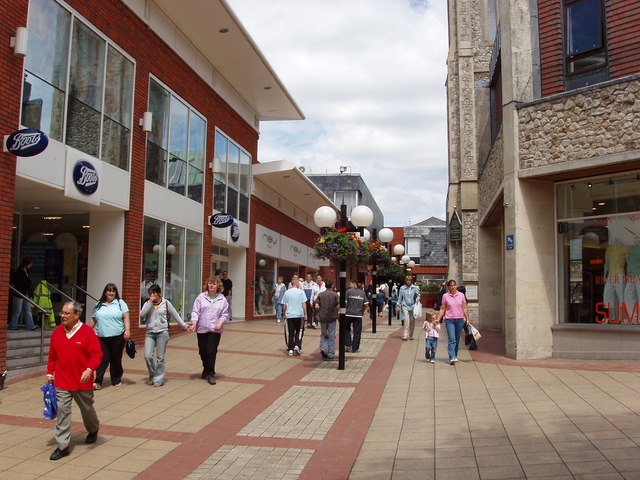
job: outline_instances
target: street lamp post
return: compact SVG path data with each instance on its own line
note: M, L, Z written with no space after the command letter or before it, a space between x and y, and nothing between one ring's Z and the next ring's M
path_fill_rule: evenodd
M378 233L378 237L379 241L383 243L385 247L393 241L394 236L393 231L389 228L382 228ZM389 317L389 325L391 325L391 310L390 306L391 300L391 292L392 284L388 280L388 289L387 293L389 297L388 301L389 303L388 307ZM375 319L372 328L374 334L376 322ZM376 266L374 262L374 271Z
M345 370L345 341L344 337L345 333L344 329L345 325L346 303L346 260L340 257L339 264L339 291L340 297L338 326L339 330L338 335L339 339L338 366L338 370ZM373 212L367 207L363 205L354 208L351 213L351 222L349 222L346 211L346 205L342 204L340 207L340 217L334 228L346 228L348 233L357 231L363 235L364 228L370 225L373 220ZM314 215L314 221L317 226L322 229L332 227L336 221L336 214L335 210L328 206L318 207Z

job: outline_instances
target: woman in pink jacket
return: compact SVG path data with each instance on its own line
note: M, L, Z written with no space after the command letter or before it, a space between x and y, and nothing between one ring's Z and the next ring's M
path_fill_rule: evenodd
M229 319L229 306L222 292L224 288L223 284L218 277L209 277L203 287L203 292L196 297L191 315L191 323L188 330L197 332L199 352L203 367L201 378L206 379L210 385L216 385L215 374L215 366L217 351L224 325Z

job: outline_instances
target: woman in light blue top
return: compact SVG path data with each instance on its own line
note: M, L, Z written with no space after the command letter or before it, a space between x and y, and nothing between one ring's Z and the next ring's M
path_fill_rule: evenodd
M100 389L108 365L109 367L112 386L120 387L123 373L122 362L122 356L126 340L130 339L130 331L129 310L127 304L120 298L116 284L108 283L104 288L101 298L95 305L91 320L91 325L94 329L100 341L103 353L102 361L96 372L93 386L96 391Z
M169 317L173 319L178 323L186 330L188 326L182 319L179 314L169 300L161 297L161 287L154 283L148 290L150 298L144 305L140 313L140 317L146 322L145 351L144 355L149 374L148 384L157 387L164 385L165 373L165 354L167 345L169 338L168 330L169 324ZM154 362L154 349L156 352L156 362Z

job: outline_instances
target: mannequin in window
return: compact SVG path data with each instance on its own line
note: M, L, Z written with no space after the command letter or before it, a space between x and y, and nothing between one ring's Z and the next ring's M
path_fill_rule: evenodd
M640 310L638 303L640 300L640 237L638 237L633 245L628 248L627 263L627 281L624 292L624 300L626 304L627 310L631 316L635 309ZM632 323L640 323L639 313L636 313L631 320Z
M629 247L621 244L619 238L613 237L610 242L610 246L606 249L604 270L605 284L603 295L603 300L609 310L609 321L612 323L618 323L618 314L619 304L624 302L624 295L626 268Z

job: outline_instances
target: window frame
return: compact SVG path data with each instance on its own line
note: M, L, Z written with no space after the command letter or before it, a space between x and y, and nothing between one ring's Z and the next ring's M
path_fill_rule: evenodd
M253 158L251 154L236 141L222 130L216 126L215 133L214 156L216 160L216 165L214 173L214 208L222 213L226 213L231 214L238 221L249 224L251 210L250 199L252 188L252 172ZM246 177L247 194L243 195L242 165L247 165L242 163L243 154L248 160L248 169ZM224 205L223 210L216 209L216 188L224 188ZM226 158L221 160L218 156L218 139L223 138L226 142L225 154ZM237 181L237 185L230 185L229 180L229 167L234 166L236 170L234 174ZM229 158L231 150L231 145L238 149L238 155L237 162L230 162ZM232 191L236 197L234 201L235 211L229 211L229 207L230 203L229 198ZM246 209L246 220L239 215L244 212ZM246 197L246 206L242 201L242 196ZM219 184L215 183L217 179L221 180Z
M202 148L203 154L203 159L206 159L207 151L207 131L208 121L207 117L155 76L150 74L148 82L148 92L151 92L151 82L155 82L158 86L168 92L169 98L166 114L166 118L160 119L153 118L153 123L159 122L168 129L163 132L162 141L166 143L166 158L164 162L163 182L161 184L147 178L145 172L145 179L179 195L200 204L204 204L204 194L206 187L206 160L203 164L201 172L203 183L200 187L200 200L195 200L189 195L190 187L199 187L195 184L191 185L189 179L193 167L190 156L191 152L191 133L192 117L194 116L204 122L204 135ZM183 159L172 154L172 135L176 133L172 131L172 107L175 103L185 105L187 110L186 121L186 151ZM170 188L170 171L172 156L184 162L185 171L183 175L184 183L182 192ZM159 144L152 140L148 136L145 142L145 168L148 168L148 143L150 142L163 149L165 145ZM149 93L147 93L147 110L152 112Z
M602 0L598 0L600 7L600 39L601 45L596 47L573 54L569 54L568 50L569 40L569 35L568 12L572 7L590 0L565 0L563 4L563 58L565 77L574 77L607 68L608 64L606 11L605 2ZM571 71L570 65L581 60L586 59L600 53L604 54L604 60L602 63L589 67Z
M106 90L108 86L106 81L109 57L109 49L112 48L132 65L132 71L130 89L129 131L129 135L125 171L130 172L132 159L133 141L134 113L136 65L136 60L94 25L67 4L56 0L50 2L69 14L68 30L66 39L67 43L66 48L67 56L63 82L60 87L65 89L60 91L64 97L63 107L60 116L62 120L60 139L53 138L68 147L72 148L67 142L69 117L69 104L70 98L75 98L70 91L71 87L71 59L73 44L73 32L77 21L81 26L86 28L99 39L104 42L103 73L99 115L100 119L99 130L99 137L97 147L97 159L121 169L122 167L103 160L104 124L106 119L114 120L106 114L105 102ZM20 126L27 127L23 122L24 92L25 94L24 84L27 73L45 84L57 89L59 87L53 84L27 69L27 62L23 63L23 79L20 106ZM31 15L31 9L36 7L35 3L30 2L27 24L28 28ZM92 156L90 152L82 152Z

